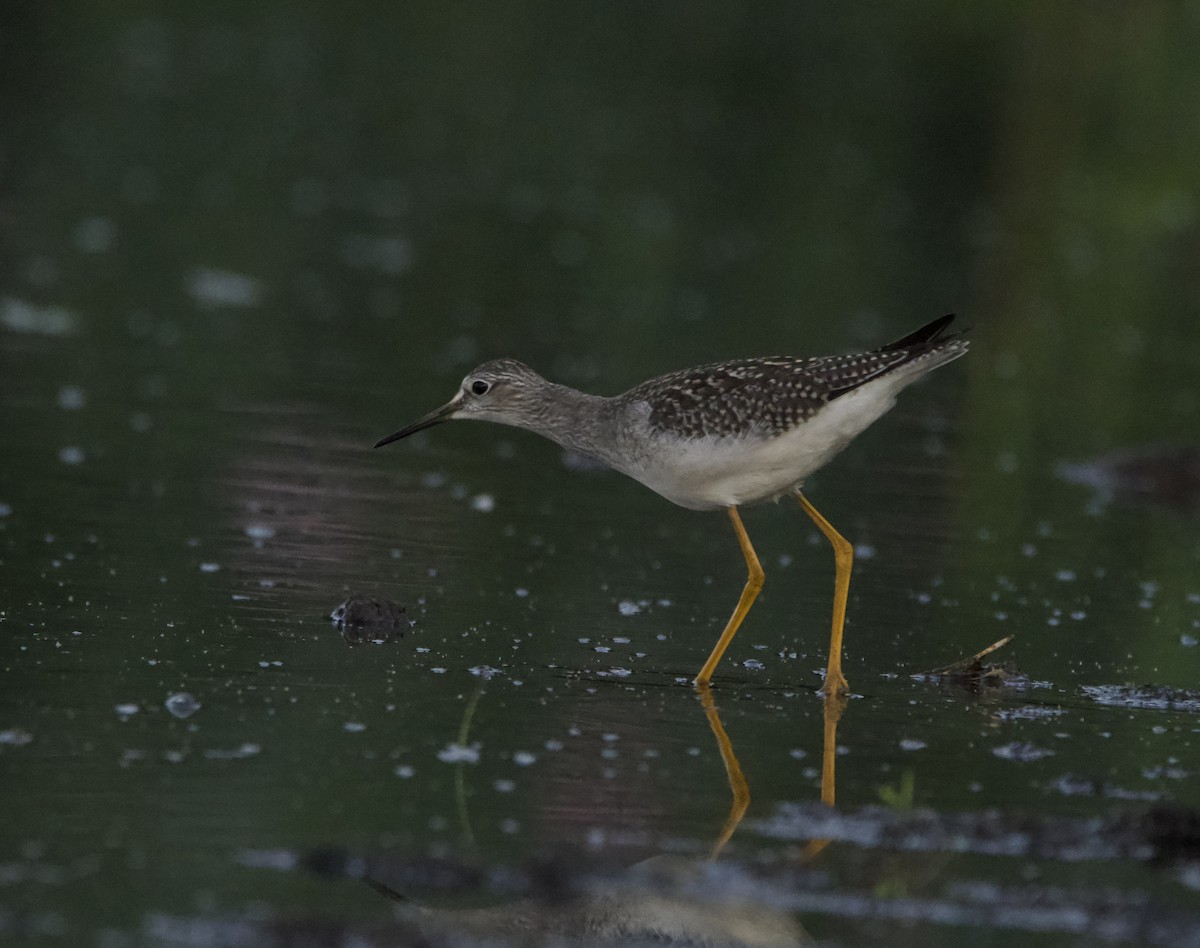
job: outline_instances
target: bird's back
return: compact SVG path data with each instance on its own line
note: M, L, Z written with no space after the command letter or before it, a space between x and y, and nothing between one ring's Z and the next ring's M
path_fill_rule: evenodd
M906 384L966 352L968 343L957 334L941 335L953 317L943 317L898 341L868 352L820 357L796 357L782 356L732 360L673 372L644 382L619 397L624 401L647 404L649 427L656 432L684 438L755 436L773 438L809 421L834 400L876 380L892 375Z
M869 352L815 358L783 357L732 360L671 373L642 383L617 398L640 423L624 471L677 504L698 509L739 505L769 499L796 488L892 406L899 391L935 368L966 353L969 344L959 336L941 335L952 317L944 317L894 343Z

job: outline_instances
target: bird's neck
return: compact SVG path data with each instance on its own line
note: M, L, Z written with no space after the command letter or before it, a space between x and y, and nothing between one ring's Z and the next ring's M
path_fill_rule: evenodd
M555 419L552 424L538 424L533 430L568 449L587 455L610 465L614 465L613 451L619 439L615 430L618 424L617 415L613 399L581 392L568 386L550 383L541 395L546 401L546 409L542 417Z

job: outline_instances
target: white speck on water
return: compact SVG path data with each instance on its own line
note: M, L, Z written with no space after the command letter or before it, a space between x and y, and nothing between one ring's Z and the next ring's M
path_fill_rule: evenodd
M60 462L68 465L78 465L82 463L86 460L86 455L83 449L78 446L71 445L62 447L58 453L58 458Z
M273 527L260 523L250 523L244 529L245 535L252 539L259 540L266 540L274 537L276 532Z
M762 662L756 659L746 659L742 664L748 670L761 670L765 667Z
M1068 569L1064 569L1058 571L1055 575L1056 579L1062 582L1072 582L1076 580L1077 576L1076 571Z
M587 644L591 641L590 637L579 637L576 641L580 644Z
M1180 636L1180 644L1186 647L1195 647L1198 643L1198 639L1194 636L1185 633Z
M61 409L70 411L82 409L86 404L86 395L83 389L75 384L61 387L57 395L57 404Z
M780 555L777 560L779 567L786 568L792 564L794 560L791 554L784 553Z
M415 652L422 653L426 653L430 652L430 647L419 646L415 648Z
M631 640L627 637L623 636L614 636L612 640L614 644L629 644Z
M855 557L859 559L867 560L875 558L877 551L876 546L869 544L859 544L854 547Z
M393 771L394 775L403 779L408 779L414 776L416 771L412 765L402 764L395 767Z
M446 481L446 475L438 471L430 471L422 474L419 479L422 486L432 489L436 489L442 487Z
M242 759L254 756L261 752L261 745L251 742L246 742L231 750L215 749L204 750L203 756L208 759L220 759L225 760Z
M656 601L657 606L664 608L668 608L673 605L673 601L667 598L661 598Z
M527 598L529 595L529 590L523 587L519 587L514 590L514 594L519 598Z
M402 550L398 548L393 548L389 550L389 554L390 558L394 559L398 559L402 558L403 554Z
M32 742L34 738L32 734L20 728L10 728L0 732L0 745L15 746L22 746Z
M902 739L898 742L900 749L907 751L914 751L923 749L927 747L927 742L919 739Z
M467 746L455 743L451 743L437 753L438 760L444 763L477 763L480 758L479 749L481 745L477 743Z
M1054 755L1054 751L1026 742L1015 742L994 748L992 752L997 757L1018 762L1033 762Z
M594 651L606 654L611 652L611 647L599 645L594 647Z
M628 599L619 601L617 608L620 615L625 616L630 616L635 615L641 612L642 608L637 602Z
M0 517L6 517L11 516L13 509L11 505L4 502L0 502Z
M135 703L122 703L117 705L114 709L119 717L126 719L140 712L140 706Z
M518 751L513 754L512 760L516 765L524 767L529 766L536 762L537 758L535 754L527 751Z
M1038 552L1037 546L1032 543L1026 543L1021 546L1020 550L1023 555L1031 558L1036 556Z
M495 501L493 495L482 493L472 497L470 504L471 508L479 512L490 513L495 509Z
M15 332L53 336L64 336L73 333L77 326L78 318L75 313L63 307L51 305L41 306L9 297L0 301L0 325Z
M107 252L115 246L117 229L115 223L109 218L101 216L93 216L82 219L75 227L73 236L76 247L83 253L95 254Z
M549 739L544 742L543 746L547 751L554 752L561 750L564 746L563 742L556 739Z
M360 733L366 730L366 724L359 722L345 722L342 729L349 733Z
M282 660L262 660L257 663L260 668L266 669L272 667L282 667L283 663Z
M620 735L614 732L606 732L601 735L601 739L605 742L610 743L620 741Z
M201 562L199 566L200 571L204 573L217 573L220 569L220 565L215 562Z
M438 674L445 674L448 670L444 667L434 667L429 670L433 673Z
M497 674L501 674L501 670L487 665L478 665L468 669L469 673L484 680L489 680Z
M1074 620L1079 621L1085 619L1087 615L1084 610L1076 610L1070 613L1070 618Z
M501 831L509 835L514 835L520 832L521 825L518 820L511 818L507 818L501 821L500 826Z
M403 237L392 235L379 235L360 233L345 234L341 241L341 256L345 263L354 268L374 270L388 275L395 276L402 274L411 266L412 254L410 241Z
M171 715L180 719L188 718L202 708L200 703L190 692L178 692L170 695L165 699L164 706Z
M632 675L632 671L629 669L618 667L613 667L608 670L607 675L611 677L622 678L628 677Z
M186 290L196 302L209 307L251 307L259 305L265 296L265 284L257 278L231 271L216 268L196 267L188 274Z
M789 756L793 759L800 760L805 758L808 756L805 750L799 748L795 748L789 751Z
M493 783L493 788L500 793L510 793L514 791L516 785L514 780L500 778L502 779L496 779Z

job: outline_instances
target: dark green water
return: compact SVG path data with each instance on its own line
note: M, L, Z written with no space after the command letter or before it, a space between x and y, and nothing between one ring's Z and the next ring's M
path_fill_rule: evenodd
M939 944L1200 943L1200 645L1200 164L1200 15L1181 5L666 6L214 5L169 14L92 5L15 3L0 12L0 691L0 942L17 945L407 944L511 944L517 915L552 943L640 943L658 932L741 931L732 944ZM971 354L934 374L809 484L808 496L858 548L846 634L846 671L855 693L837 727L836 812L821 807L824 666L833 571L829 547L793 503L749 509L744 518L767 572L766 587L715 678L716 710L751 793L744 820L710 864L732 800L720 742L689 685L739 594L745 569L725 516L682 511L616 473L575 469L555 446L509 428L452 424L376 452L372 442L445 401L476 362L508 354L574 386L610 395L658 372L740 355L829 353L879 345L947 311L970 327ZM351 592L403 602L416 627L394 643L349 646L326 617ZM915 678L1013 635L996 656L1024 677L980 690ZM594 906L625 906L624 929Z

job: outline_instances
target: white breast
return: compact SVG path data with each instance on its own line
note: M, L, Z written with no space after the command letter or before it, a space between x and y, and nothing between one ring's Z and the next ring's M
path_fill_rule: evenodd
M676 441L659 435L651 436L638 462L622 467L623 471L674 503L692 509L710 509L748 504L775 498L801 485L806 477L824 465L862 431L894 405L896 393L911 380L898 378L895 385L868 384L828 403L821 411L799 426L771 439L751 433L741 437L703 438Z

